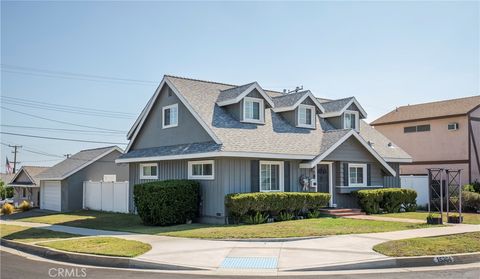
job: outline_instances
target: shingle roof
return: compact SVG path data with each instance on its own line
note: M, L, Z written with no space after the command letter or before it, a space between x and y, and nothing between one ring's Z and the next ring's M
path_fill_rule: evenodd
M111 151L119 149L116 145L107 147L92 149L83 150L77 153L57 164L51 167L37 177L43 180L48 179L57 179L61 178L63 179L72 172L81 169L89 164L96 159L103 154L110 153Z
M274 102L275 108L282 107L287 107L292 106L298 102L304 95L308 94L309 91L302 91L294 93L293 93L277 96L272 98L273 102Z
M421 104L402 106L382 116L371 123L372 125L376 125L399 122L418 120L428 118L445 116L466 114L477 106L480 106L480 95L476 96L440 101Z
M18 176L21 171L26 172L28 177L29 176L32 180L33 179L32 183L19 183L21 182L13 183L15 176L15 175L6 183L18 185L22 184L29 185L39 185L40 181L38 179L39 174L40 174L47 170L50 167L36 166L22 166L22 168L21 169L17 171L16 176L17 174Z
M131 158L154 157L160 156L181 155L209 152L221 151L221 145L219 145L214 142L207 142L203 143L197 143L167 146L148 148L133 150L119 157L123 159Z
M324 102L321 103L325 110L325 113L332 112L336 112L341 110L355 97L349 97L347 98L341 99L328 101Z
M323 119L317 116L316 121L318 129L306 129L293 126L279 114L273 112L270 108L265 111L265 125L260 125L241 122L233 118L226 109L215 105L220 95L238 86L191 79L180 77L164 76L184 98L188 104L201 119L206 123L206 127L221 141L221 145L210 143L153 148L138 150L132 150L120 158L129 158L188 154L217 151L232 152L245 152L268 153L293 155L317 156L326 150L351 130L336 130ZM268 95L277 100L284 99L293 102L302 92L289 96L273 91L265 91ZM375 133L361 131L360 134L373 138L380 144L389 144L383 139L377 139ZM398 154L383 148L381 156L393 158ZM352 98L347 98L337 101L346 105Z
M373 127L366 123L365 121L361 120L360 123L360 135L368 142L374 143L372 146L379 155L384 158L409 159L411 159L411 156L382 134Z
M218 102L234 99L241 94L256 82L252 82L247 84L235 87L230 88L225 90L222 90L218 96L217 101Z
M11 183L9 182L13 179L14 175L15 174L0 173L0 180L4 182L6 184Z

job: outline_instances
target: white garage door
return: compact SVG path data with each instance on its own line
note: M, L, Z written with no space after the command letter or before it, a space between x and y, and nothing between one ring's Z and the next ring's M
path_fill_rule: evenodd
M44 209L56 211L61 211L61 185L60 181L44 181L42 186L41 189L42 193L41 194L41 208Z

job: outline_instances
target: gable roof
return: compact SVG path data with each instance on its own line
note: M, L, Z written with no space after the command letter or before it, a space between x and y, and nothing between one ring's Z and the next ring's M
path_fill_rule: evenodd
M233 117L226 109L216 105L219 95L227 90L237 87L233 85L171 76L164 76L165 83L187 104L187 108L200 119L206 129L216 136L218 140L207 143L160 147L128 151L115 161L118 163L127 162L181 158L187 158L215 156L234 156L272 158L286 158L310 160L322 153L329 144L337 140L351 130L339 130L325 131L321 129L305 129L293 126L278 114L267 108L265 114L265 123L262 125L240 122ZM323 118L316 116L317 127L321 127L326 130L332 130ZM274 99L285 94L272 91L264 91ZM385 156L394 158L395 153L391 156L386 151ZM141 129L141 125L136 128L136 133ZM146 115L141 116L144 120Z
M273 97L272 99L274 103L273 111L278 112L286 111L290 111L296 109L305 99L309 98L313 101L316 106L323 114L324 108L311 92L310 90L305 90L307 91L302 91L294 93L291 93L279 96Z
M349 107L353 104L357 107L362 117L365 118L367 117L367 113L356 99L355 97L349 97L347 98L327 101L321 103L323 107L324 107L326 111L320 116L325 117L334 117L342 115Z
M39 182L38 176L49 168L50 167L34 166L22 166L8 183L8 185L12 186L17 185L38 185L39 187L40 180ZM22 172L26 174L31 182L30 183L26 183L22 182L14 183L17 178Z
M222 90L218 96L217 101L217 105L222 106L238 103L246 96L251 92L256 89L263 97L268 104L272 107L275 105L269 95L263 90L257 82L253 82L248 84L223 90Z
M468 97L448 100L446 100L433 102L413 105L401 106L390 112L371 122L372 125L381 125L393 123L404 122L435 118L441 117L465 115L476 108L480 106L480 95Z
M119 151L117 152L123 153L121 149L117 146L110 146L108 147L92 149L83 150L75 154L55 165L51 167L47 170L39 175L38 178L40 180L62 180L79 171L109 154L114 151Z

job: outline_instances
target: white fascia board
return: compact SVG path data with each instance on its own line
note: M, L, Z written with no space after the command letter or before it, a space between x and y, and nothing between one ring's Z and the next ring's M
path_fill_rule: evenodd
M116 164L123 163L143 162L160 161L170 160L187 159L205 158L218 157L237 157L252 158L275 159L284 159L307 160L311 160L316 156L310 155L284 154L269 153L251 152L207 152L203 153L199 153L179 155L163 156L143 157L137 158L115 159Z
M300 168L312 168L327 156L331 153L346 140L351 136L354 136L381 164L392 176L396 176L396 173L380 155L354 130L351 130L325 152L313 160L309 162L300 164Z
M173 84L172 84L165 76L156 91L153 98L144 114L143 115L140 123L128 145L125 151L125 153L129 151L138 134L142 127L152 108L164 84L166 84L171 88L174 93L180 100L205 130L212 138L217 144L221 144L220 140L207 125L201 118L198 114L191 106L188 102Z
M35 184L31 185L15 184L9 184L6 186L10 187L14 187L29 188L39 188L39 186Z
M32 182L34 182L34 181L30 176L25 170L23 166L15 173L14 177L8 182L12 182L15 181L15 180L19 175L22 171L24 171Z
M114 151L118 151L121 153L123 153L121 149L117 146L114 146L107 151L98 156L82 165L75 169L69 172L63 176L62 177L48 178L41 178L37 179L40 181L51 180L63 180L67 178L73 174L81 170L100 159L106 156L112 152ZM65 159L68 160L70 159Z
M269 105L273 108L274 104L272 100L260 86L257 82L254 82L254 83L234 99L226 100L221 102L217 102L218 107L219 106L224 106L237 103L241 101L245 96L255 89L257 89L262 96Z

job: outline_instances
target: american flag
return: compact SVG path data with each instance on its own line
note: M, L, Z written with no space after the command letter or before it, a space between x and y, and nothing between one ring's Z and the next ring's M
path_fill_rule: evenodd
M8 157L6 157L6 162L5 166L6 170L6 173L9 174L13 173L13 168L9 160L8 161Z

